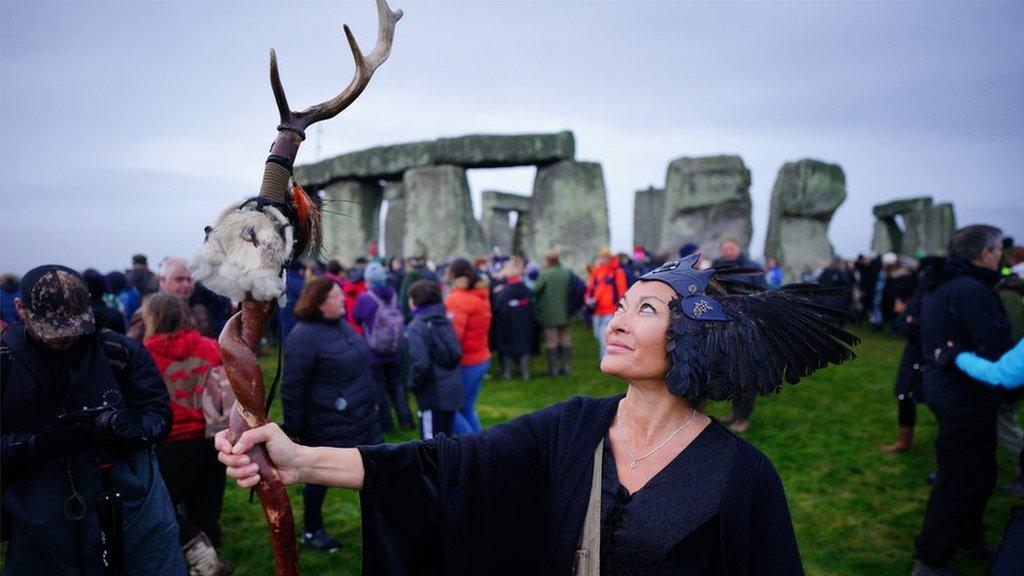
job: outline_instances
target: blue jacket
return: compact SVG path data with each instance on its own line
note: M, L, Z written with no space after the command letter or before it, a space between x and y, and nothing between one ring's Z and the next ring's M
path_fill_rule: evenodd
M414 312L412 320L406 329L409 354L410 386L421 410L456 411L464 405L464 394L459 369L461 357L461 348L452 324L446 315L444 304L440 303L419 308Z
M982 385L950 363L935 358L934 350L946 348L949 341L954 342L959 349L974 352L982 358L995 360L1012 347L1009 324L1000 301L993 288L999 277L999 273L977 267L962 259L951 257L947 264L927 286L922 305L920 327L922 353L924 360L924 395L928 405L954 415L968 415L979 411L990 412L997 408L1002 399L1002 391Z
M1024 385L1024 339L1022 339L1009 351L1004 354L996 361L989 361L971 352L960 353L956 358L956 364L958 368L974 379L990 385L1001 386L1011 389Z
M73 535L74 525L64 516L64 505L72 493L68 470L73 469L74 487L88 505L88 512L81 522L82 544L86 575L101 574L99 533L96 506L103 484L94 451L73 456L41 460L27 457L17 448L66 410L104 405L129 409L140 422L140 434L132 443L111 447L112 483L123 495L124 517L125 574L142 576L154 574L183 575L187 573L178 540L178 529L173 508L151 447L167 435L172 417L167 389L150 356L141 346L122 335L107 331L91 337L72 350L61 354L38 349L27 340L23 327L11 327L5 332L0 354L3 370L2 396L3 508L11 518L11 538L3 569L3 575L32 575L79 574Z
M284 377L281 389L284 417L282 428L291 436L300 438L303 443L315 446L351 447L361 444L375 444L383 441L379 423L376 391L368 369L369 350L363 338L344 321L323 321L317 322L299 321L286 339L284 346Z

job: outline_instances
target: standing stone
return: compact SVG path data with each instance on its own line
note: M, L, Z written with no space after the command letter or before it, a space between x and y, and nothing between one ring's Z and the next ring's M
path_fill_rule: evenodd
M783 270L785 282L796 282L817 268L828 264L835 253L828 238L828 228L833 214L846 198L845 176L840 166L810 159L786 163L780 170L773 189L768 229L765 248L765 257L777 257Z
M403 240L405 236L406 201L403 184L400 180L386 183L384 190L384 198L387 202L387 211L385 215L384 232L384 253L392 257L404 258L404 251Z
M440 165L411 169L405 172L403 181L405 192L405 236L403 240L403 253L407 256L422 254L438 260L452 256L471 257L485 253L482 230L474 216L468 182L464 168L450 165Z
M514 230L510 222L511 212L516 212L520 218L530 210L530 197L505 192L486 190L482 192L482 208L481 225L488 250L497 248L503 254L511 254L514 249Z
M661 228L661 241L657 247L657 251L675 255L682 244L698 243L700 252L711 258L717 257L719 240L728 237L736 239L744 249L748 248L752 232L750 188L751 178L750 173L739 156L715 156L695 158L684 157L672 161L668 168Z
M901 253L916 257L936 255L943 256L947 254L949 242L956 228L956 221L953 205L949 203L943 203L916 211L903 213L903 218L906 230Z
M903 232L893 217L884 217L875 221L871 247L872 251L878 254L883 254L887 252L892 252L899 253L904 240L904 236Z
M531 207L524 229L524 248L529 258L538 259L551 250L559 252L563 264L585 277L587 264L595 258L602 246L608 246L610 236L608 218L607 199L602 167L599 163L581 162L568 160L538 168L535 179Z
M642 246L651 252L657 250L661 244L661 230L665 201L665 189L650 187L646 190L640 190L635 193L634 216L634 233L633 246Z
M323 205L325 209L322 213L323 244L325 256L329 259L337 259L347 266L351 266L357 257L366 255L372 242L377 242L379 230L379 214L382 198L381 186L354 180L343 180L332 183L323 189Z

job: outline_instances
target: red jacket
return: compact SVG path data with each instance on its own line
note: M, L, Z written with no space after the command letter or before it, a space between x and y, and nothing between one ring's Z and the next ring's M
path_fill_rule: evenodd
M187 330L168 334L156 334L145 339L144 343L162 376L170 394L173 421L171 431L166 441L178 441L204 437L206 425L202 404L203 393L211 370L222 363L218 345L213 339L204 337L194 330Z
M617 258L611 258L608 263L593 270L588 281L585 298L589 302L593 298L593 314L602 316L614 314L619 299L624 295L627 289L627 285L625 272L620 266Z
M485 279L471 289L457 281L445 302L447 313L451 319L462 349L462 358L459 365L466 366L479 364L491 358L488 341L492 314L489 293Z

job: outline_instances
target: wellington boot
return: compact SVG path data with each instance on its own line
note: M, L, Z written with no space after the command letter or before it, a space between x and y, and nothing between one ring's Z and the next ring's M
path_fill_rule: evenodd
M547 365L548 367L547 372L549 377L556 377L559 372L559 348L550 348L546 350Z
M518 369L520 376L523 380L528 380L530 377L530 364L531 358L529 354L525 354L527 355L522 356L517 359L518 365Z
M912 449L914 434L914 428L909 426L900 426L896 442L890 445L883 447L883 451L890 454L906 452Z
M499 361L501 372L501 379L507 381L512 379L512 365L509 358L503 355L499 357Z
M197 536L188 542L183 548L190 576L226 576L234 570L227 564L220 560L214 547L205 533L200 532Z
M560 353L561 361L561 374L567 376L570 374L570 369L571 347L566 346L560 347L558 349Z

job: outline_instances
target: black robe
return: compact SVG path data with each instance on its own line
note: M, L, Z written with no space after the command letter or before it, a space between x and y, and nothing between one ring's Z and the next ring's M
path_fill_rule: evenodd
M363 533L363 575L443 574L448 575L570 575L588 503L595 448L611 426L620 397L598 399L578 398L520 417L475 435L360 448L365 468L364 488L361 493ZM803 573L787 505L779 477L768 459L757 449L738 438L727 473L716 473L708 482L724 481L718 508L717 574L754 574L790 575ZM708 519L674 526L680 541Z

